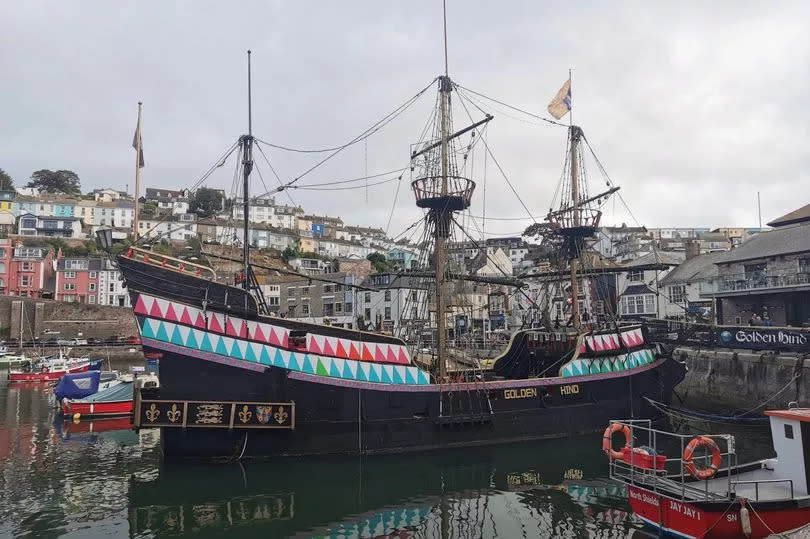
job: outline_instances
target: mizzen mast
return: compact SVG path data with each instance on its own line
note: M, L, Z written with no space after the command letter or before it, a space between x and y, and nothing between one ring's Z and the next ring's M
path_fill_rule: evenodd
M253 167L252 150L253 146L252 125L252 106L251 83L251 51L248 49L247 54L248 64L247 68L248 84L248 134L240 137L242 160L243 182L243 256L244 274L243 285L245 290L250 290L251 271L250 260L249 219L249 209L250 205L249 196L249 188L250 175Z

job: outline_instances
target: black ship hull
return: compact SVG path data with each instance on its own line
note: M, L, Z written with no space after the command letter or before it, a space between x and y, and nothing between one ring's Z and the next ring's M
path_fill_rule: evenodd
M168 457L214 458L405 453L443 448L516 443L528 440L558 438L602 430L611 418L624 417L652 418L658 414L644 397L668 404L674 387L684 378L685 366L650 347L639 351L647 359L623 370L607 370L564 376L513 379L475 376L472 380L441 384L431 383L428 374L411 364L403 341L389 337L262 316L242 290L173 269L123 256L119 264L128 284L146 355L160 358L160 388L136 394L136 427L161 427L163 452ZM516 353L527 353L525 342L511 344ZM305 342L294 340L306 333Z

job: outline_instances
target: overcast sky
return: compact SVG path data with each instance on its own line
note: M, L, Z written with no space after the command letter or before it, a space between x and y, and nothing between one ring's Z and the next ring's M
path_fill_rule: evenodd
M426 86L443 68L440 0L417 0L408 2L6 2L0 4L0 165L22 186L36 169L71 169L80 175L83 191L108 186L133 191L134 153L131 145L138 100L144 101L143 137L146 161L142 186L189 187L246 128L245 50L253 49L254 134L268 142L302 148L322 148L345 143ZM761 190L763 222L810 202L810 108L807 101L810 90L810 2L579 2L478 2L448 0L449 65L451 78L462 86L548 117L545 108L573 68L574 123L580 125L639 223L649 226L757 226L756 194ZM493 154L535 216L547 212L562 169L565 129L513 119L515 114L497 105L487 109L496 117L486 132ZM351 178L405 167L436 97L432 87L414 106L365 144L357 144L299 182L303 184ZM310 212L341 216L347 223L386 227L396 191L396 182L357 191L291 191L292 199ZM527 217L493 162L476 150L472 175L478 185L472 215L482 215L485 175L487 217ZM267 154L283 181L289 181L313 164L320 156L273 151ZM394 236L419 217L405 173L389 232ZM605 206L604 223L636 223L618 200ZM532 222L487 220L487 233L515 233ZM230 192L233 172L230 162L207 182ZM256 157L268 188L278 184L260 157ZM603 187L595 166L588 163L593 192ZM463 109L455 108L455 127L469 123ZM253 192L265 190L257 177Z

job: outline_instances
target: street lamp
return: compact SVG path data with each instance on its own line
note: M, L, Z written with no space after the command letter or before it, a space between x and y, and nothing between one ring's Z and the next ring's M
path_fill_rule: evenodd
M96 243L99 248L105 251L109 251L112 246L113 242L112 237L112 229L107 228L105 229L101 229L96 232Z

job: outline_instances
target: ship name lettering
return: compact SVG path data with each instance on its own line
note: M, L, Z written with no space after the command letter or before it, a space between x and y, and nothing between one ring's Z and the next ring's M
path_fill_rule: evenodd
M560 391L561 395L572 395L577 394L581 391L578 384L571 384L569 385L565 385L560 387Z
M537 397L537 388L523 388L521 389L508 389L504 390L504 399L520 399L524 398Z

